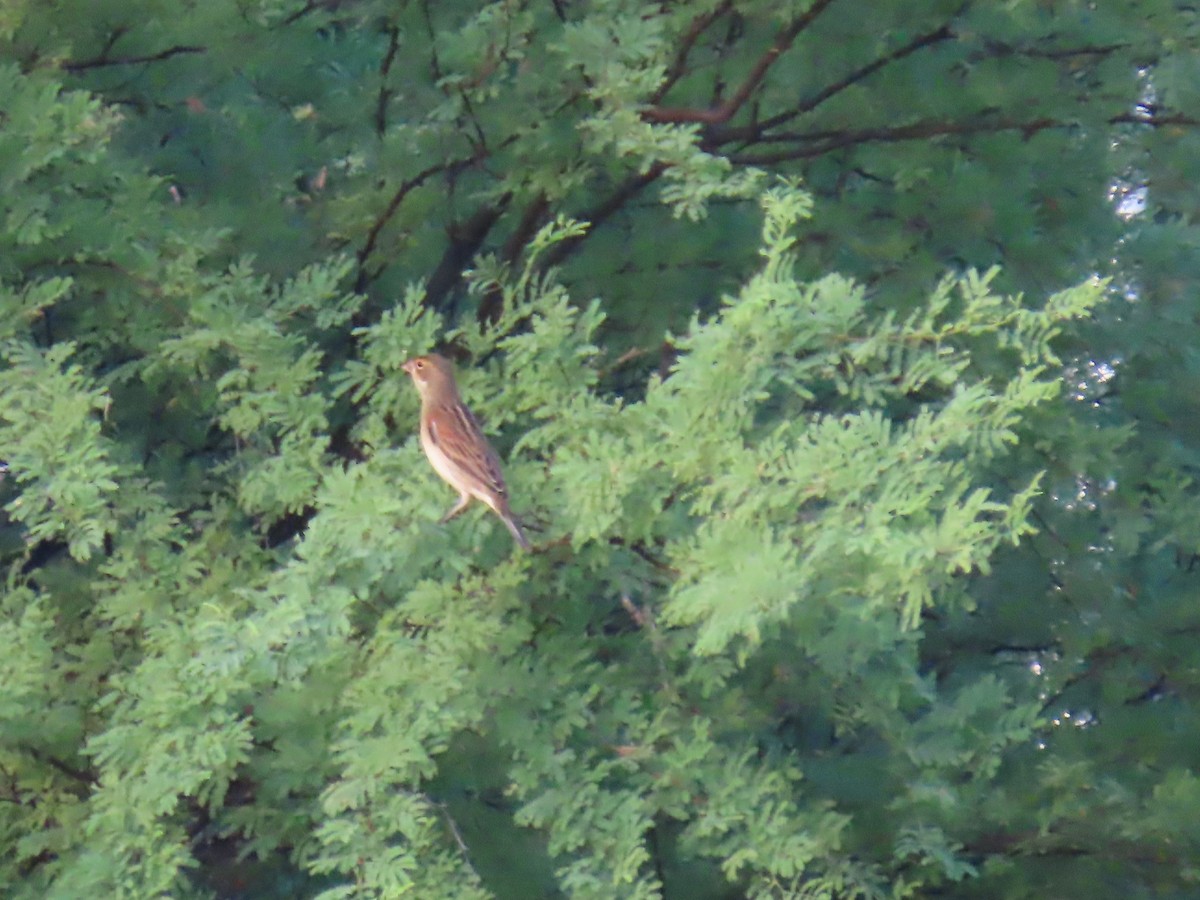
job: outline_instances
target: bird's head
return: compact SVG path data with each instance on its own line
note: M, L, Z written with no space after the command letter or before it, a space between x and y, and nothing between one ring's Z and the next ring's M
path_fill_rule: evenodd
M410 376L422 397L427 396L431 391L454 390L455 386L452 364L447 359L437 354L431 354L412 358L402 365L401 369Z

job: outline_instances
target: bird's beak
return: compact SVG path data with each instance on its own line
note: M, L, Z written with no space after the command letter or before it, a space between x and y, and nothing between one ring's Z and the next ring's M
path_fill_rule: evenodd
M413 360L410 359L401 365L401 370L407 374L412 375L413 367Z

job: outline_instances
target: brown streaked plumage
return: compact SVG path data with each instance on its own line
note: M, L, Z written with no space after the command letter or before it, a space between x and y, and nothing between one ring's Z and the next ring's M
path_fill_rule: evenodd
M509 507L507 489L501 472L499 460L474 417L462 401L457 388L451 363L441 355L431 354L410 359L400 367L412 378L421 398L420 437L422 449L438 475L460 493L459 501L440 521L445 522L462 512L473 499L479 499L495 512L523 549L529 549L529 544Z

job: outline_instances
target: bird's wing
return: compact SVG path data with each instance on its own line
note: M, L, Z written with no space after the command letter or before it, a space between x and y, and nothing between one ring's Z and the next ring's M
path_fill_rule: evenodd
M451 464L464 475L501 498L505 497L507 493L498 458L471 412L460 402L437 406L430 411L427 421L429 439Z

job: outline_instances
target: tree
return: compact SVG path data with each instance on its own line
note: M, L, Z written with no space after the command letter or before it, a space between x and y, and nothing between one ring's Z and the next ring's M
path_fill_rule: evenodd
M14 897L228 894L228 880L261 877L283 896L972 896L1186 891L1193 878L1194 617L1187 602L1195 543L1186 357L1187 282L1192 187L1171 180L1191 156L1192 12L1178 4L876 4L867 30L858 4L806 3L579 4L214 3L186 10L147 2L71 9L11 3L0 15L3 42L0 450L7 461L0 757L4 879ZM415 446L415 395L396 370L403 358L441 344L459 356L465 393L503 449L517 506L534 528L536 553L521 556L487 516L434 524L447 498ZM1113 192L1146 197L1147 211L1114 215Z

